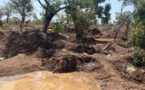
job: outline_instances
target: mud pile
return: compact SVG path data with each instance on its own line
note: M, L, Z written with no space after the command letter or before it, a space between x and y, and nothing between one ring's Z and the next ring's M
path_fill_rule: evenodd
M41 48L43 50L39 50L43 52L40 53L46 54L50 52L51 54L51 51L54 51L54 49L63 48L64 46L65 45L60 42L56 42L58 43L54 42L59 39L65 39L65 37L55 34L46 34L38 30L33 30L31 31L26 31L22 33L14 31L10 31L5 39L5 41L6 45L5 43L6 48L3 52L3 56L7 57L11 57L17 55L19 53L24 53L29 55L32 54L37 51Z
M52 71L56 73L62 73L67 72L78 71L89 72L93 72L98 70L103 69L103 66L100 62L93 58L88 56L79 56L75 55L70 54L66 55L59 55L61 56L56 55L49 59L43 61L43 65L48 68L48 70Z

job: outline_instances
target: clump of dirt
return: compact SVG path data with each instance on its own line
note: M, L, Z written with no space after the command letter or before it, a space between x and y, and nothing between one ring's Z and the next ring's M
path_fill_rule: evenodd
M76 53L83 53L92 54L97 53L97 52L93 46L92 45L82 44L78 44L80 45L73 46L71 50L75 52Z
M144 70L142 70L133 65L132 64L129 58L123 58L126 60L120 60L113 63L115 67L115 69L119 71L121 75L127 79L132 81L132 80L136 82L143 83L145 83L145 74ZM128 69L129 67L129 71Z
M53 56L55 54L56 50L52 49L49 49L39 48L32 54L35 56L39 58L49 58Z
M54 72L60 72L58 73L69 72L76 71L77 61L78 57L77 57L73 55L67 55L65 56L55 57L48 60L47 63L48 69Z
M87 38L85 37L82 39L82 43L88 44L88 45L92 44L96 44L98 42L93 38Z
M4 32L0 32L0 39L1 37L0 42L4 43L6 39L5 40L6 36Z
M103 69L103 65L98 61L94 58L86 56L82 56L79 60L78 67L78 71L92 72L96 72L94 71L98 72L96 71L102 71Z
M101 34L101 32L97 27L93 27L89 29L86 31L87 34L92 35L96 35Z
M88 56L79 56L68 54L69 55L64 55L52 57L53 58L43 61L44 62L43 65L47 67L48 67L48 69L56 73L58 72L61 73L68 72L77 71L92 72L102 69L103 65L101 65L101 63L97 61L95 61L97 60L93 58Z

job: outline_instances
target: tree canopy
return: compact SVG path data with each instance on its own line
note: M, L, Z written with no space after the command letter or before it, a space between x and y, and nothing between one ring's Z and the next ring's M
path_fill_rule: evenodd
M27 16L29 16L32 12L33 8L32 1L30 0L11 0L11 2L13 5L13 7L17 13L18 12L21 16L21 20L20 29L22 31L23 24Z

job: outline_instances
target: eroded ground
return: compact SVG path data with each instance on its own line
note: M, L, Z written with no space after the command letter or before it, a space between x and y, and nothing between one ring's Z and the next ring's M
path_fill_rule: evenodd
M45 34L38 30L32 30L23 32L25 33L20 33L16 31L6 31L0 32L1 36L0 45L0 53L1 57L0 66L0 76L2 77L18 75L22 75L23 78L19 79L22 80L29 80L24 83L30 83L30 88L32 84L29 77L28 79L27 76L31 75L26 73L32 72L32 77L33 79L35 71L40 71L40 72L45 70L50 71L54 73L67 73L71 75L72 72L78 72L74 76L75 79L77 75L85 76L80 73L84 72L86 76L89 75L89 78L93 78L93 82L97 82L96 86L99 84L102 90L145 90L145 73L144 69L139 68L132 64L132 61L127 57L133 53L130 47L126 47L123 43L121 33L118 37L116 41L111 37L113 33L113 27L109 26L102 26L101 32L97 31L96 29L92 29L87 32L85 37L81 41L75 40L75 33L71 32L66 32L62 34ZM112 42L112 46L108 51L106 50L102 52L100 51L110 42ZM8 84L13 82L17 83L22 83L18 80L14 81L8 83ZM74 86L72 77L69 83L73 82L72 83ZM61 74L58 74L58 77L61 76ZM27 79L24 78L25 74ZM57 78L55 81L58 83ZM88 90L94 90L92 89L85 89ZM5 86L7 84L2 84ZM68 76L68 78L72 76ZM44 84L46 85L46 81ZM63 78L62 81L63 83ZM82 89L77 89L80 90ZM93 89L96 90L98 89Z

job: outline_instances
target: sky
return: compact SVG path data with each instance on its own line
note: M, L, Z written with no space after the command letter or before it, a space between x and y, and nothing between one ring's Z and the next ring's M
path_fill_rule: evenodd
M105 6L105 3L110 3L112 8L111 9L110 14L111 12L111 22L115 21L116 20L115 15L116 17L116 12L120 12L121 7L122 3L123 2L118 2L118 0L106 0L106 2L101 4L103 6ZM39 19L41 17L40 14L41 11L42 13L42 9L40 5L37 1L38 0L35 0L34 4L33 2L34 7L34 11L32 12L35 12ZM129 6L127 7L122 11L133 11L133 7L131 6ZM0 7L5 3L10 0L0 0ZM30 18L31 18L31 17L30 16Z

